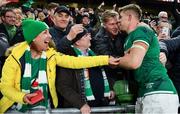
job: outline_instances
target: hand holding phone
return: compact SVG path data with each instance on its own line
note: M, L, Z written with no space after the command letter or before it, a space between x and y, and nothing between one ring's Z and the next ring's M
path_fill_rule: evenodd
M161 33L167 36L169 35L169 28L165 27L163 27Z
M43 94L41 90L36 90L38 91L33 92L38 94L30 99L30 100L32 104L34 104L44 99L44 98Z

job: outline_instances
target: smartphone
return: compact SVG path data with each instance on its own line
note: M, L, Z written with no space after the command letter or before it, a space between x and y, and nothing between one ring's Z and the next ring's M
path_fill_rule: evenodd
M33 103L31 104L35 104L40 101L44 99L44 98L43 94L41 90L38 90L34 92L38 94L30 99L30 101Z
M153 17L152 16L151 21L154 21L155 22L155 26L159 25L158 24L159 18L157 17Z
M163 27L161 33L167 36L169 35L169 28L165 27Z
M6 1L15 2L19 2L19 0L8 0Z

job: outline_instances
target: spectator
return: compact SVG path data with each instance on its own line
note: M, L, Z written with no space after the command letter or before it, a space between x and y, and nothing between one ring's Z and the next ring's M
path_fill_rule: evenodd
M64 99L63 104L62 102L63 107L74 107L79 108L82 114L89 114L91 111L90 107L95 107L106 106L108 105L110 100L114 99L114 92L109 90L109 83L107 79L106 74L103 68L98 67L94 67L92 68L78 70L74 70L68 69L63 68L59 70L60 74L61 75L57 77L56 87L57 85L57 91L62 95ZM81 33L79 33L73 41L74 43L72 46L71 51L68 51L70 55L79 56L95 56L94 52L89 48L91 44L90 42L91 38L91 36L86 29ZM87 88L88 89L90 90L88 92ZM111 89L112 91L112 86Z
M60 7L57 7L54 13L54 14L53 18L54 26L50 28L50 31L49 29L51 36L52 34L52 40L54 41L56 49L58 50L56 51L66 54L68 54L68 52L67 50L71 49L72 40L76 37L77 34L83 31L83 27L82 24L76 24L72 26L70 23L70 12L67 7L63 6L58 6ZM58 76L60 75L58 71L61 68L57 67L57 71L56 75ZM59 100L61 96L59 94L58 96ZM61 105L60 103L59 106Z
M21 23L22 25L22 21L24 18L24 14L23 16L22 9L20 8L16 8L12 9L15 14L16 14L15 24L16 28L16 32L14 36L10 42L9 43L10 46L12 46L17 43L22 42L24 41L24 37L22 31L22 27Z
M67 48L72 48L70 47L72 43L71 41L75 38L77 34L83 31L83 27L82 24L75 24L74 26L70 25L70 12L67 7L63 6L58 6L60 7L57 7L54 13L54 14L53 18L54 26L49 29L50 33L58 51L64 53L66 53Z
M160 11L158 15L159 21L161 21L169 23L169 27L171 31L172 29L172 25L169 21L168 14L166 11Z
M180 84L179 86L180 80L179 82L180 78L179 79L180 71L179 73L180 64L179 66L180 61L179 56L180 58L180 35L179 35L177 36L176 36L170 39L167 39L161 40L161 46L160 44L161 50L162 53L163 51L166 55L168 59L171 64L170 63L170 67L168 67L168 71L169 75L173 82L173 84L174 84L176 88L178 93L179 99L180 101ZM165 45L162 45L163 44Z
M0 24L0 33L4 33L7 37L8 42L10 43L13 38L15 35L17 31L17 29L15 25L16 18L16 14L14 13L13 9L4 9L2 13L2 19L3 23Z
M20 27L22 22L23 17L24 19L22 12L23 11L19 8L14 8L13 11L15 12L16 16L16 22L15 23L16 27Z
M97 25L98 19L99 16L95 14L94 10L91 8L87 9L89 10L88 14L89 12L90 25L93 29L98 29L96 28L95 27L96 23Z
M0 76L1 78L1 73L3 64L5 60L5 52L9 46L9 44L6 37L7 37L4 33L0 33L0 50L1 48L0 55ZM1 98L1 97L0 96L0 98Z
M88 14L87 12L82 15L81 23L82 23L84 27L88 26L89 28L90 21L89 16L89 12ZM87 27L86 29L88 29Z
M43 11L39 11L38 14L37 20L44 21L44 20L46 17Z
M92 37L94 37L95 34L92 27L90 26L90 22L89 13L85 12L87 13L85 13L82 15L81 24L83 24L83 28L84 26L88 31L89 32L90 32Z
M160 11L158 15L159 21L164 21L168 22L168 13L165 11Z
M159 40L164 39L169 39L170 37L170 30L171 28L168 22L160 21L159 20L157 27L157 31L156 32Z
M153 30L146 27L140 26L138 26L139 23L142 15L142 11L138 5L134 4L129 4L119 9L120 20L119 25L119 26L123 32L124 31L128 33L124 47L125 51L125 55L122 57L120 57L119 66L128 69L132 69L134 73L135 78L139 85L139 92L138 97L135 108L136 113L144 113L142 114L149 113L178 113L178 107L179 105L177 93L175 88L168 76L166 72L166 70L160 62L159 59L159 52L160 54L158 40Z
M79 24L81 23L82 15L84 14L85 10L85 8L83 7L79 9L77 13L76 19L75 20L76 22L74 23Z
M9 46L9 44L6 37L7 37L4 33L0 33L0 49L1 49L0 53L0 57L5 56L5 52L6 50Z
M57 3L52 2L50 3L49 3L47 7L48 11L48 15L44 20L45 23L50 27L52 27L54 24L52 20L52 18L54 14L55 9L60 5Z
M33 8L23 7L21 8L24 10L25 18L34 19L34 21L36 17L35 16L34 9Z
M117 23L118 23L118 13L113 10L108 10L103 13L102 18L103 25L100 29L99 31L95 36L92 42L92 48L95 52L96 54L101 55L109 55L117 57L125 55L124 54L124 47L123 49L125 35L120 32L119 31ZM123 75L126 75L126 71L120 68L115 68L105 67L105 71L106 71L108 77L115 82L116 81L122 79Z
M6 8L8 9L4 9L2 12L2 17L3 23L0 24L0 33L1 33L5 34L9 44L11 46L19 42L25 41L24 40L24 38L23 38L21 26L15 26L16 22L17 22L16 17L17 17L15 13L14 14L14 10L16 10L17 9L12 9ZM21 24L20 20L18 25Z
M9 46L9 44L6 37L7 37L4 33L0 33L0 50L1 48L0 55L0 79L2 75L2 68L6 57L5 56L5 52ZM0 100L2 98L2 94L0 91Z
M20 44L13 49L11 55L7 59L3 67L2 76L1 80L0 87L3 97L0 101L0 112L2 113L14 107L19 111L24 112L30 109L37 108L41 108L45 109L50 108L49 102L52 102L53 106L57 107L58 102L57 97L55 86L55 69L56 65L68 68L74 68L76 69L86 67L92 67L100 65L107 65L108 62L114 64L112 65L117 65L117 61L120 59L115 59L111 57L108 60L108 56L90 57L79 57L67 56L57 52L53 49L48 47L48 43L50 42L51 36L49 33L47 24L43 22L28 19L23 21L22 25L24 37L26 41ZM30 100L38 94L34 91L40 90L44 99L35 104L34 105L32 100ZM52 101L49 100L52 99Z
M165 11L160 11L157 17L155 16L152 18L151 19L150 23L149 23L151 27L152 27L155 32L157 32L157 26L159 23L160 22L166 22L170 25L168 25L171 32L172 30L172 26L168 19L168 13Z

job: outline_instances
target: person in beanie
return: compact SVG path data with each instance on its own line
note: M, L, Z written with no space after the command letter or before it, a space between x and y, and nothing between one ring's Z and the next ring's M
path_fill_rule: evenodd
M6 112L9 109L13 108L21 112L25 112L28 110L36 108L41 108L48 109L51 105L56 108L58 104L58 102L55 84L56 70L56 65L67 68L72 68L77 69L87 67L91 67L111 64L116 66L119 59L112 58L107 56L87 57L75 57L66 55L56 52L53 48L49 48L48 45L51 39L51 35L49 34L48 27L44 22L37 21L30 19L28 19L23 21L22 25L23 33L25 40L26 41L21 43L13 48L12 52L6 60L2 72L2 76L0 84L0 89L4 97L0 101L0 113ZM40 95L41 100L36 102L32 99L38 95ZM38 89L40 94L35 93Z
M62 103L62 107L72 107L79 108L82 114L89 114L91 111L90 107L108 106L109 105L109 101L113 99L115 95L110 86L110 85L105 72L103 68L99 67L94 67L92 68L87 68L78 70L72 69L62 68L58 71L56 72L59 72L59 76L57 76L56 86L57 88L58 93L60 93L64 99ZM91 45L90 41L91 39L91 34L87 31L89 30L83 29L85 30L81 33L77 34L76 38L72 41L73 43L71 50L66 51L70 54L68 55L81 56L95 56L95 53L89 48Z

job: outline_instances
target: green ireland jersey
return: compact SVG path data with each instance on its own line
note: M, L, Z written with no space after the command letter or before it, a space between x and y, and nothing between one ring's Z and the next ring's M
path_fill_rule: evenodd
M139 86L139 96L143 96L147 94L156 93L176 93L175 87L174 86L168 76L165 68L161 63L159 59L159 56L160 52L158 40L155 34L152 29L142 26L138 26L134 31L130 32L127 38L126 39L124 46L125 52L126 52L132 47L133 43L137 42L141 42L145 43L148 47L148 49L146 53L142 62L141 66L133 71L134 72L135 80L138 82Z

